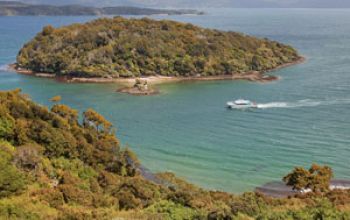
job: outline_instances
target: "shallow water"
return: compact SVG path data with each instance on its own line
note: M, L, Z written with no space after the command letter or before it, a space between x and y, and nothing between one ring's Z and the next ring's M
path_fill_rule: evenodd
M12 73L5 71L5 64L13 62L19 48L46 24L61 25L90 20L95 17L0 17L0 90L6 90L20 87L36 101L42 104L50 105L48 99L55 95L61 95L64 103L82 110L91 107L100 112L115 124L118 129L117 133L123 144L128 145L136 152L145 166L154 171L171 171L195 183L207 188L238 192L252 189L256 186L274 180L278 180L296 165L307 166L314 162L327 164L333 167L337 178L350 178L350 138L350 10L300 9L216 9L203 16L156 16L157 20L163 18L195 23L202 26L226 30L233 30L276 40L293 45L308 59L305 63L274 72L282 80L266 84L241 81L223 81L170 84L159 86L163 93L157 96L137 97L116 93L117 85L81 84L65 84L46 79L35 78ZM259 104L258 109L246 111L234 111L225 108L225 102L238 98L245 98L253 100Z

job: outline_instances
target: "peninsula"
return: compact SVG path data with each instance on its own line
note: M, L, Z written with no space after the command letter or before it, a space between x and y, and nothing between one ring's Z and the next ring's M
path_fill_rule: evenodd
M245 35L240 33L215 30L202 28L191 24L165 20L158 21L146 18L140 19L128 19L120 17L102 18L83 24L75 24L59 28L47 26L30 41L23 46L18 55L15 67L19 73L36 74L40 76L64 77L69 80L85 82L109 82L117 80L128 80L138 78L148 78L165 80L172 79L202 79L206 80L215 79L247 79L256 81L271 80L275 78L263 76L265 72L296 63L302 60L297 51L292 47L278 42Z

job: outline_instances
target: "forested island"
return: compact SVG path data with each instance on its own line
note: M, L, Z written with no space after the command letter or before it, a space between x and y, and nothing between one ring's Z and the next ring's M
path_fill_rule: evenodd
M37 5L29 4L21 2L13 1L0 1L0 16L86 16L117 15L155 15L160 14L171 15L175 15L192 14L199 15L203 13L195 10L187 9L179 9L173 10L161 9L145 8L125 6L105 7L101 8L85 6L81 5L67 5L63 6L47 5Z
M120 17L102 18L83 24L75 24L59 28L47 26L22 48L18 54L16 67L20 72L35 73L44 73L48 75L84 78L101 78L108 79L158 76L173 77L195 77L199 78L212 77L232 77L253 79L261 79L264 72L295 63L302 59L293 47L274 41L248 36L240 33L220 31L198 27L191 24L165 20L158 21L146 18L140 19L128 19Z
M313 165L309 170L298 168L284 177L284 181L298 190L308 188L310 193L297 193L289 198L272 198L259 193L248 192L238 196L224 192L204 190L181 179L170 173L146 174L134 153L121 147L111 123L93 109L86 110L79 121L79 112L58 102L49 109L35 103L19 90L0 92L0 219L7 219L163 219L175 220L190 219L295 219L350 219L350 190L331 190L328 185L333 173L329 167ZM61 98L57 96L50 101L59 102Z

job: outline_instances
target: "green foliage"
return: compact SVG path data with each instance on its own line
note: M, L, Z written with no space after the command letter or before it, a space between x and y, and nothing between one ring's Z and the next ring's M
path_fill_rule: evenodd
M73 185L72 182L67 182L67 184L64 183L59 186L59 190L62 192L63 196L65 202L72 205L74 204L77 205L88 206L92 206L93 200L93 194L90 192L86 190L83 190Z
M201 217L204 218L204 215L193 209L176 204L172 202L166 200L162 200L145 209L145 212L148 212L154 214L160 214L162 219L167 220L186 220L197 219Z
M0 107L0 138L6 139L12 136L14 131L14 125L15 121L9 114L8 110L5 108L1 106Z
M267 205L263 198L260 197L253 193L244 193L239 199L232 203L231 207L234 214L243 213L247 214L250 216L255 216L263 212L267 209Z
M341 212L334 207L328 200L320 199L315 201L316 204L311 205L303 209L297 210L291 210L283 212L279 211L280 212L266 212L260 215L259 215L257 219L262 220L296 220L294 219L301 220L311 220L309 219L316 220L344 220L348 218L350 214Z
M156 75L179 76L193 76L199 74L204 76L211 75L220 75L247 72L254 70L261 71L269 70L282 64L295 61L300 57L292 47L277 42L264 39L260 39L233 32L226 32L201 28L194 25L165 20L157 21L146 18L142 19L128 19L116 17L112 19L103 18L84 24L76 24L56 29L50 26L45 27L36 37L22 48L17 58L17 62L20 67L38 72L55 73L61 75L92 77L132 77Z
M75 125L78 119L78 113L77 111L72 109L65 105L55 104L51 109L52 112L57 114L67 120L70 125ZM57 125L55 126L58 127L62 128L63 127L67 127L68 125L58 118L56 120ZM58 125L59 122L62 125L60 126Z
M4 147L0 146L0 198L10 196L21 192L25 187L25 177L20 170L17 169L12 163L13 155L10 154Z
M23 207L18 207L15 205L11 204L7 204L0 201L0 219L10 219L19 220L23 219L30 220L38 220L40 219L39 216L33 213L32 214L29 210L25 210L21 208Z
M97 131L105 132L106 133L110 133L112 125L109 121L108 121L101 115L92 109L88 109L88 110L84 112L84 126L87 127L91 126L95 127ZM102 129L100 129L100 126L102 126Z
M92 178L97 177L97 174L95 170L89 166L88 166L78 159L69 160L64 158L65 157L59 157L61 158L56 158L51 160L52 165L55 170L60 170L61 172L68 171L72 174L79 178L84 180L88 180Z
M322 166L324 167L314 164L313 164L309 170L311 177L312 180L311 187L314 192L327 192L329 189L331 179L333 176L333 172L331 168L327 166Z
M49 206L53 207L54 208L58 208L64 205L64 199L63 194L60 190L51 188L44 188L35 192L32 196L38 197L40 201L43 201L49 204Z
M343 218L341 216L342 214L338 211L336 209L333 204L326 200L321 200L319 201L318 201L315 207L308 207L312 210L310 212L313 219L339 219Z
M309 185L309 178L310 174L308 170L307 170L302 167L296 167L291 173L284 177L283 176L283 181L286 182L287 185L292 186L293 186L293 189L300 190L307 188Z

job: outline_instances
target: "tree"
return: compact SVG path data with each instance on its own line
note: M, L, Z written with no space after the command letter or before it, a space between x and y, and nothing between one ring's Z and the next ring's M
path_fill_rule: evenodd
M310 173L312 178L311 177L312 181L311 187L314 192L327 192L329 189L331 179L333 176L333 172L331 168L327 166L320 166L316 164L313 164L309 170Z
M292 186L293 188L293 190L301 190L309 187L310 181L310 172L302 167L295 167L293 171L284 177L283 176L283 180L288 186Z
M84 115L83 122L84 126L86 127L90 126L94 126L98 132L110 133L112 125L109 121L108 121L101 115L92 109L88 109L88 110L84 112L83 117ZM101 124L103 129L101 130L100 128Z
M283 176L283 181L289 186L290 186L294 187L292 188L298 190L306 189L310 189L314 192L325 192L329 191L330 181L333 176L333 172L331 168L327 166L320 166L316 164L314 164L309 168L311 169L307 170L302 167L297 167L290 173L284 177Z
M78 111L71 108L65 105L59 104L55 105L51 108L51 110L52 112L57 114L62 117L68 120L70 124L77 122L78 116Z

